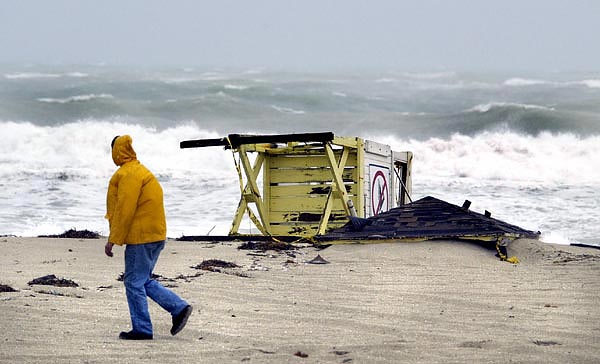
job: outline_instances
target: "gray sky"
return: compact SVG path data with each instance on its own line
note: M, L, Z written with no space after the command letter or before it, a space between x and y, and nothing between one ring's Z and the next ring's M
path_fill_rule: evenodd
M600 66L600 0L576 0L444 0L237 0L193 1L163 0L52 0L5 0L0 2L0 62L163 64L221 67L263 67L300 70L370 68L390 70L428 70L437 69L470 70L518 69L533 70L598 70Z

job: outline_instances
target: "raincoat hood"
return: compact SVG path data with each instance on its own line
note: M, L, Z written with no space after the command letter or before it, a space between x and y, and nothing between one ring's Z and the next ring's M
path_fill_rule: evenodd
M132 145L132 138L128 135L118 136L114 141L114 144L112 148L112 158L114 162L118 167L126 163L137 159L136 153Z

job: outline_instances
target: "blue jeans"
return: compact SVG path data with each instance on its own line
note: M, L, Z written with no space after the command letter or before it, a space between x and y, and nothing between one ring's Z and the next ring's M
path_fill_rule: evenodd
M125 266L124 281L132 325L132 330L137 333L152 334L153 332L152 325L148 308L148 302L147 297L149 297L163 308L174 316L180 313L187 307L188 303L182 299L176 294L151 278L152 273L159 256L165 245L165 241L131 245L126 245L125 254Z

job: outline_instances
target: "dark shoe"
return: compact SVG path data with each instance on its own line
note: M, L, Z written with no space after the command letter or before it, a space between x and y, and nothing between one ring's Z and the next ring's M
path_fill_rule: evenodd
M170 331L172 335L175 335L181 331L185 326L189 317L192 313L193 309L192 306L188 305L182 312L177 315L173 316L172 320L173 324L173 325Z
M126 340L150 340L154 339L152 334L139 333L131 331L129 332L121 332L119 335L119 339Z

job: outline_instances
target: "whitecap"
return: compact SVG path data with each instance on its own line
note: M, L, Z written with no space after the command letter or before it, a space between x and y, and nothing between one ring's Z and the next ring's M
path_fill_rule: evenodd
M588 80L584 80L580 82L582 84L590 88L600 88L600 79L590 79Z
M529 86L538 85L549 84L550 82L542 80L532 79L514 78L510 78L512 79L505 80L503 84L506 86Z
M448 71L444 71L446 72L433 72L417 73L407 72L403 74L404 77L413 79L424 80L428 80L443 79L452 78L456 77L456 72Z
M88 74L80 72L71 72L62 74L54 73L27 72L22 72L18 73L4 74L5 79L11 79L15 80L22 79L39 79L58 78L65 77L80 78L84 78L89 76Z
M585 86L589 88L600 88L600 79L590 79L578 81L554 82L543 80L534 79L512 78L504 81L503 85L508 86L513 86L517 87L522 86L548 85L560 87Z
M397 80L393 78L381 78L374 81L377 83L392 83L397 82Z
M81 102L90 101L96 99L114 99L113 95L107 94L87 94L85 95L78 95L65 98L38 98L37 101L47 103L55 103L64 104L74 102Z
M48 73L37 73L33 72L33 73L26 72L24 73L18 73L6 74L3 76L7 79L28 79L49 78L58 78L62 76L60 74Z
M236 90L240 91L245 90L249 88L249 86L239 85L230 84L226 84L222 87L227 90Z
M299 115L301 114L305 114L306 112L302 110L296 110L291 108L276 106L278 105L271 105L272 108L282 113L293 114Z
M551 107L544 106L531 104L511 103L505 102L492 102L490 103L477 105L469 109L465 110L465 112L475 112L484 113L488 112L493 109L498 108L507 107L511 107L523 109L536 110L555 111L555 109Z
M403 116L425 116L429 114L425 112L415 112L403 111L405 112L400 112L400 115Z
M89 76L90 75L85 73L79 72L69 72L71 73L67 73L66 76L76 78L85 78Z
M241 73L247 75L253 75L262 74L266 71L265 70L261 68L262 69L249 69Z

